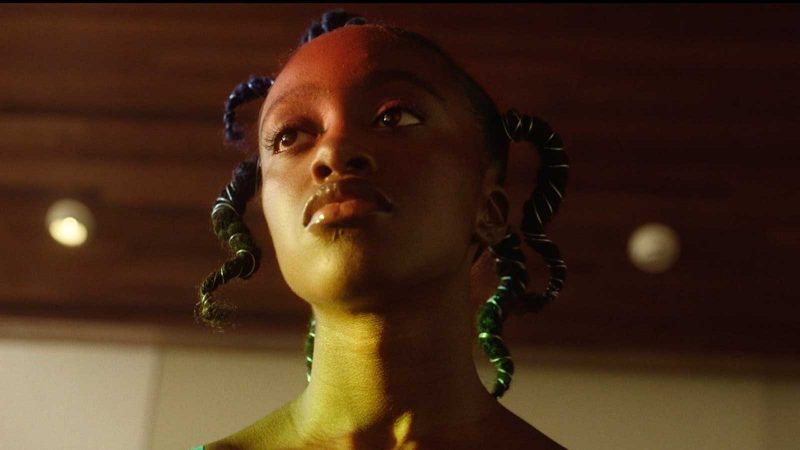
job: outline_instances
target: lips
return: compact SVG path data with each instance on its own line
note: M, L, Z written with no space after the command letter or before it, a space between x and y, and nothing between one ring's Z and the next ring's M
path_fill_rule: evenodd
M320 186L314 194L310 197L306 203L303 214L303 227L307 226L316 212L325 206L334 203L341 203L350 200L360 200L374 204L378 210L390 212L393 208L392 203L385 194L375 187L368 181L362 178L352 177L346 178Z

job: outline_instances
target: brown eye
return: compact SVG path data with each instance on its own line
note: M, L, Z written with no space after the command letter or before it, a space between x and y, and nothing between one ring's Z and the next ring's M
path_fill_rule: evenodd
M377 125L381 127L399 127L419 124L422 121L415 115L403 108L397 107L388 110L380 114L377 119Z
M294 144L297 140L298 134L296 130L288 130L281 134L279 141L279 147L288 147Z
M302 128L291 126L287 126L276 131L270 136L265 139L265 147L271 150L273 154L278 154L290 150L294 151L298 148L307 146L313 143L314 139L314 135L301 129Z
M401 114L399 110L391 110L382 114L380 118L380 123L382 126L389 127L394 126L399 123L401 118Z

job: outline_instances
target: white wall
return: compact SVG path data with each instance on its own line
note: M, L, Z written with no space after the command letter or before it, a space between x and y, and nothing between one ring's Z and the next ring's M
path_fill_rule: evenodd
M79 450L94 449L113 450L146 449L151 435L155 395L159 373L158 369L159 351L154 347L125 345L106 345L89 343L16 340L0 340L0 450Z
M249 351L167 345L130 345L0 339L0 450L76 449L130 449L179 450L218 439L243 428L298 394L305 384L301 337L293 350ZM776 378L751 371L647 369L583 363L577 360L544 362L518 356L514 384L502 403L570 449L691 449L800 450L800 379ZM491 369L479 360L478 369L488 385Z
M573 370L556 367L538 368L524 367L515 381L520 388L509 397L507 405L567 447L577 449L640 449L663 450L710 449L765 449L764 432L765 405L764 400L764 381L749 377L619 372L604 370Z
M296 352L276 351L269 352L213 351L184 348L164 348L162 380L158 391L152 449L183 449L217 440L243 428L292 399L302 391L306 383L304 358ZM303 343L298 338L298 347Z

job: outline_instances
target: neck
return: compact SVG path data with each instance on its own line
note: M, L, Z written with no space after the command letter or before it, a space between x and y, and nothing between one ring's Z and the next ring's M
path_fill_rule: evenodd
M380 304L391 306L365 312L359 312L315 306L316 328L315 344L311 382L295 404L294 420L299 432L312 439L346 439L352 444L364 440L382 445L388 440L393 445L441 430L446 426L475 422L497 405L481 382L474 367L472 348L474 336L468 283L462 278L448 285L439 280L427 287L417 287L410 293L382 298Z

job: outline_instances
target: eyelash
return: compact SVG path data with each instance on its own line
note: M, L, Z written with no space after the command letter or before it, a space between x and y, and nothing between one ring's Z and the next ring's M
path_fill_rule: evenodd
M382 117L386 114L390 112L398 110L410 113L412 115L422 123L424 123L425 119L423 115L419 112L419 108L417 108L411 104L403 102L390 102L383 108L379 111L373 119L373 125Z
M271 150L273 154L282 153L276 149L276 144L278 144L286 132L294 130L299 130L303 126L295 123L289 122L277 126L273 128L269 134L265 136L264 141L264 147Z
M270 149L273 154L283 153L276 148L285 133L292 131L301 131L304 125L292 122L288 122L274 127L268 135L264 139L264 144L265 148ZM385 115L390 112L397 110L409 113L415 117L420 123L424 123L425 119L418 109L410 104L396 102L398 103L391 103L379 111L372 120L373 126ZM396 127L380 127L393 129Z

